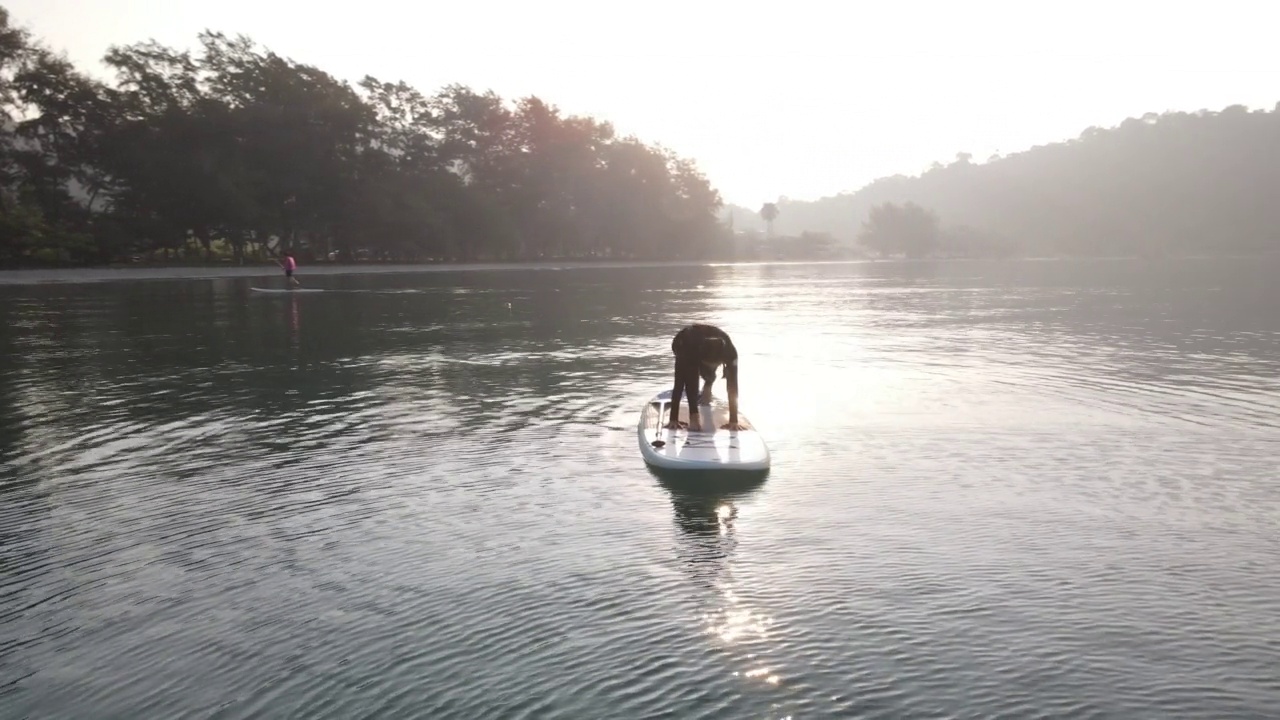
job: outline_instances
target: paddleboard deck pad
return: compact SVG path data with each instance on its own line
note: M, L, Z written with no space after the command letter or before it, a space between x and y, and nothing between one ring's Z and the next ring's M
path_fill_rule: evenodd
M770 455L763 438L739 408L738 419L744 430L734 431L721 429L729 420L727 403L717 400L699 407L700 426L697 430L685 429L672 430L664 427L669 420L671 391L665 390L652 397L641 412L637 430L641 453L646 463L656 467L677 470L764 470L770 466ZM681 402L678 418L686 424L689 419L687 402Z

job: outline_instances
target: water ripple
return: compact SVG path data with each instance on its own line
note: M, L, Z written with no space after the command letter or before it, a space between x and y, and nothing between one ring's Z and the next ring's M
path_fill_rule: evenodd
M0 350L0 702L12 716L261 717L1265 717L1280 703L1276 673L1280 495L1273 484L1280 447L1280 328L1257 300L1275 286L1264 266L1210 267L1175 289L1151 280L1147 270L1048 263L862 264L664 268L316 276L336 293L255 299L242 280L6 287ZM670 334L691 318L728 327L742 354L743 408L770 439L775 469L753 483L693 482L647 472L635 454L634 415L649 393L670 383Z

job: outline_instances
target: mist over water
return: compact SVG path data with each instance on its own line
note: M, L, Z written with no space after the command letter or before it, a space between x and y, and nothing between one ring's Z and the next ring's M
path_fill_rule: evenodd
M301 273L311 295L250 293L279 279L235 277L3 286L0 299L0 717L1035 717L1266 718L1277 708L1280 409L1280 260L1213 260L898 263L623 267L359 274ZM769 440L774 469L762 481L693 481L647 471L636 448L635 423L644 400L670 383L670 336L695 319L724 326L741 352L742 409Z

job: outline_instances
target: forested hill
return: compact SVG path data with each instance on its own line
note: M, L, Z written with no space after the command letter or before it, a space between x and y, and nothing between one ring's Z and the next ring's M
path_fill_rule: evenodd
M1221 254L1280 250L1280 113L1279 105L1270 112L1231 105L1219 112L1173 112L1129 118L1115 128L1088 128L1078 138L976 163L963 153L947 166L939 164L919 176L897 176L880 179L857 191L811 202L780 200L774 233L795 236L804 231L828 232L844 241L856 240L875 205L912 202L937 215L942 231L982 237L1007 250L1027 255ZM757 208L730 207L736 230L764 228Z
M104 60L117 77L113 84L95 81L37 41L0 7L0 259L0 265L17 266L39 263L97 263L146 258L260 260L289 247L305 260L328 258L400 261L501 260L578 257L672 259L705 257L728 243L715 215L722 205L718 194L692 162L664 149L616 135L609 122L562 116L555 106L531 96L514 102L454 84L429 95L400 82L367 77L353 86L311 66L278 56L245 38L205 31L195 53L146 42L110 49Z

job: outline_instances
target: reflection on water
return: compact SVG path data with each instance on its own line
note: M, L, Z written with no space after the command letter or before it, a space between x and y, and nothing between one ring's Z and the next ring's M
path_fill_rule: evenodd
M250 294L248 278L3 287L0 315L0 714L17 717L357 716L506 717L1264 717L1280 702L1275 672L1277 574L1275 457L1280 456L1280 321L1274 260L1229 261L816 264L312 276L313 295ZM743 482L647 473L636 448L635 420L645 399L670 383L670 336L693 319L727 328L742 353L742 409L770 440L773 470Z
M700 591L699 601L705 607L700 614L703 629L715 646L726 651L735 661L731 676L776 685L782 680L764 659L771 656L768 633L775 620L742 596L733 572L733 563L740 503L747 502L766 481L769 472L681 472L648 467L649 472L669 494L678 531L677 552L694 587Z

